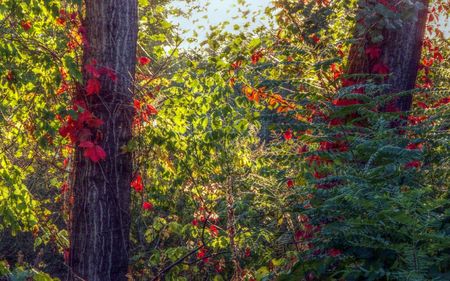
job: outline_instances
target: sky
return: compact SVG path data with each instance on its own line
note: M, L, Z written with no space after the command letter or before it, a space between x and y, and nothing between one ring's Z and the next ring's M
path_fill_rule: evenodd
M232 32L238 32L233 29L234 25L242 26L246 23L251 21L252 15L261 14L255 22L251 23L251 27L254 28L261 25L266 25L269 21L267 17L264 17L263 13L266 7L270 6L271 0L245 0L245 6L238 4L238 0L198 0L193 4L187 4L182 1L175 1L175 6L180 8L185 11L187 6L198 5L204 8L205 10L201 12L195 12L189 20L179 17L169 19L172 23L180 25L181 29L187 30L180 36L186 40L192 37L193 31L194 29L198 33L199 41L206 39L206 35L209 30L209 25L217 25L225 21L229 21L230 23L225 30ZM248 10L251 12L247 16L243 17L241 12L244 10ZM206 28L196 28L199 26L202 26Z
M175 1L175 6L185 10L190 6L197 5L205 9L201 12L194 12L192 16L189 20L181 17L173 17L168 20L175 24L179 24L181 29L185 31L180 35L185 40L182 46L187 47L195 47L199 43L189 43L188 39L193 37L194 30L198 35L198 42L203 41L209 31L209 26L219 24L225 21L229 21L230 23L226 29L227 31L234 32L240 32L233 29L234 25L242 26L247 22L251 22L252 14L260 14L255 22L252 22L250 26L254 28L263 25L268 25L269 19L263 14L265 8L271 5L271 0L245 0L245 5L243 6L237 3L239 2L243 2L243 0L196 0L194 4L187 4L182 1ZM443 30L447 37L450 37L450 25L447 25ZM242 16L241 11L248 10L251 12L246 16ZM441 18L441 24L445 26L446 22Z

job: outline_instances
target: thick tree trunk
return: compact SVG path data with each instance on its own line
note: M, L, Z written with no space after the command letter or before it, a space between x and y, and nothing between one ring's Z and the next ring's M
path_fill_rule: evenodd
M137 31L137 0L85 0L86 17L84 23L86 41L84 52L84 65L91 65L96 62L95 68L100 71L100 93L85 97L88 109L97 117L105 122L92 138L104 149L107 155L106 159L96 163L83 156L83 150L77 147L75 154L74 173L72 192L74 201L71 214L69 263L70 269L68 280L109 281L118 281L127 280L130 218L130 183L132 179L132 159L130 154L123 151L122 147L128 143L132 136L132 126L133 110L132 106L133 80L135 70ZM94 75L85 69L84 80L88 81ZM116 75L117 79L112 78Z
M373 73L374 66L380 63L388 67L389 75L386 81L383 81L389 85L388 93L398 93L411 90L415 88L421 55L422 44L424 37L427 19L428 5L428 0L413 0L414 4L419 2L423 4L424 8L420 9L416 9L417 17L403 21L402 27L391 29L384 28L381 32L384 38L382 42L378 44L370 43L370 34L367 30L374 27L367 26L374 22L367 23L367 0L362 0L360 3L360 9L357 16L358 24L361 29L357 27L356 38L358 43L352 45L349 58L348 74L368 74ZM412 103L412 95L405 95L395 101L395 107L400 111L406 111L410 110ZM372 45L377 45L381 50L381 56L377 59L370 59L365 50ZM402 13L402 0L396 0L394 1L387 1L392 9L397 9L398 14Z

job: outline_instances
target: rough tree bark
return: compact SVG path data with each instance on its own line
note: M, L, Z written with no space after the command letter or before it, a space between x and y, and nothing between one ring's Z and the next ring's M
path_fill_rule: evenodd
M137 0L85 0L85 10L86 14L83 24L85 31L86 43L84 47L84 66L96 61L96 66L112 70L118 76L115 81L106 75L99 77L101 86L99 95L93 95L85 98L89 110L104 123L95 137L97 142L105 151L108 156L105 160L95 163L83 156L83 151L78 147L75 152L74 175L72 190L73 198L73 205L71 213L69 262L70 270L68 280L109 281L118 281L127 280L130 218L130 183L132 179L132 159L130 153L122 152L122 147L128 143L132 136L132 125L133 111L132 107L133 81L135 70L137 31ZM91 74L84 70L84 81L89 80Z
M372 27L366 25L365 19L367 18L367 8L362 8L367 5L368 0L361 0L359 3L359 10L357 14L358 25L364 25L361 30L365 30L360 34L357 27L356 35L357 43L353 44L350 51L347 74L370 74L375 64L381 62L388 67L390 73L386 82L389 86L388 93L398 93L411 90L415 88L421 55L422 44L424 37L427 19L429 0L414 0L412 4L421 3L424 8L420 9L416 8L417 17L404 21L400 28L390 29L385 28L382 30L383 40L379 45L381 52L381 57L376 61L370 60L364 50L369 46L370 35L366 31ZM396 107L399 111L409 111L412 104L412 95L410 94L401 97L395 101ZM403 0L396 0L392 1L387 1L388 5L397 9L397 13L402 13L402 4Z

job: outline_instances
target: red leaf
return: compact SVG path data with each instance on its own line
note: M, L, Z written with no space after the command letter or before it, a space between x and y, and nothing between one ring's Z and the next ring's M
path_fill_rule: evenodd
M106 153L102 148L102 147L98 145L94 145L93 143L89 141L85 141L85 142L80 143L80 147L82 147L86 146L86 148L83 155L88 158L95 163L100 162L98 161L102 160L106 159ZM84 146L81 145L83 144Z
M117 81L117 76L114 71L111 70L107 72L107 75L113 82Z
M308 146L306 145L304 145L298 148L298 153L301 154L307 152L308 152Z
M353 80L349 79L342 79L342 86L344 87L348 87L356 84L357 82Z
M94 78L99 78L101 75L100 71L97 69L96 65L97 63L95 59L93 59L90 64L85 65L85 69L87 73L91 74Z
M342 74L343 72L342 68L334 63L330 65L330 69L333 74L334 79L338 79Z
M56 24L60 26L65 26L66 20L63 16L61 16L56 19Z
M245 257L250 257L251 255L251 250L248 246L245 250Z
M63 252L64 260L67 264L69 261L70 254L70 250L69 249L65 248Z
M22 28L26 31L28 31L32 26L30 21L23 21L20 23Z
M74 106L73 104L73 110L77 111L78 110L81 108L83 109L87 108L87 106L84 100L78 100L80 99L73 101Z
M252 64L257 64L259 60L263 57L263 55L261 51L256 51L258 52L253 53L251 57Z
M316 44L320 42L320 38L315 34L311 35L310 37Z
M146 65L150 63L151 61L151 59L147 57L143 57L145 56L138 58L139 64L144 65Z
M292 188L294 185L294 181L292 179L288 179L286 183L288 187L288 188Z
M147 114L152 115L156 115L158 112L158 110L153 106L149 104L148 103L146 110Z
M434 52L433 57L435 59L440 62L443 62L444 58L443 56L437 48Z
M411 143L407 145L406 148L406 149L410 150L414 150L418 149L419 150L423 148L423 144L421 143Z
M61 84L61 85L57 91L56 94L59 95L63 94L65 92L69 89L69 84L68 86L67 82L63 81Z
M418 160L414 160L414 161L409 162L404 166L407 168L420 168L421 164L422 163Z
M142 192L143 190L142 178L138 173L135 177L135 178L131 183L131 187L135 189L136 192Z
M104 121L98 118L94 117L93 117L87 121L87 125L92 128L98 128L104 124Z
M95 146L93 142L89 141L82 141L81 143L80 141L79 147L84 148L93 148Z
M340 118L335 118L331 120L330 119L329 126L337 126L342 125L344 124L344 120Z
M360 101L356 99L336 99L332 101L333 105L338 106L348 106L352 105L361 104L361 101Z
M238 60L234 62L231 64L231 67L235 70L239 69L241 67L242 63L242 61Z
M291 129L288 129L284 134L284 136L285 140L289 140L292 139L293 135Z
M95 78L92 78L87 81L86 89L87 93L88 96L96 94L98 95L100 92L101 85L99 80Z
M84 110L84 111L78 114L78 116L77 121L82 124L85 122L88 122L92 117L93 119L92 113L90 111L86 110Z
M207 250L204 248L203 248L199 250L197 254L197 258L200 259L201 259L205 262L209 261L208 260L205 256L206 256Z
M65 181L62 185L60 190L61 194L62 194L68 191L69 187L68 183L66 182Z
M342 251L338 249L332 248L333 249L329 249L327 253L328 253L328 255L332 257L336 257L340 255L341 255Z
M379 58L381 55L381 48L375 45L373 45L368 47L367 47L365 51L366 55L368 55L369 58L374 60Z
M374 73L383 74L385 75L389 73L389 69L386 65L382 63L379 63L375 65L374 66L372 70Z
M379 3L385 6L389 9L394 12L397 12L397 7L393 5L390 2L389 4L389 0L378 0Z
M434 58L426 59L428 58L423 58L422 63L423 66L426 67L430 67L432 66L434 62Z
M134 108L137 112L138 111L141 109L141 104L139 100L135 99L134 100L133 102Z
M94 128L98 128L104 124L104 121L94 116L90 111L86 110L83 111L83 112L78 115L78 120L77 118L78 123L80 126L84 126L85 124L89 127Z
M6 77L8 81L12 81L14 79L14 75L12 71L10 69L7 73L7 76Z
M434 108L439 107L443 105L445 105L449 103L450 103L450 97L446 97L441 99L437 102L437 103L433 105Z
M84 128L80 130L77 135L77 139L81 142L87 141L91 139L92 133L90 129Z
M424 121L428 119L428 117L426 116L417 116L409 115L408 118L409 123L412 125L417 125Z
M214 237L218 235L218 230L216 226L215 225L211 225L209 228L209 230L212 236L214 236Z
M152 210L153 208L153 204L147 201L145 201L144 203L143 201L142 208L145 210Z
M324 174L319 173L316 169L313 175L314 177L314 178L318 179L322 179L323 178L327 176Z
M111 69L106 67L102 67L98 72L100 74L104 74L114 82L117 80L117 76L114 70ZM97 76L96 78L98 78Z
M417 102L417 104L420 108L424 109L428 109L429 108L428 105L423 102Z

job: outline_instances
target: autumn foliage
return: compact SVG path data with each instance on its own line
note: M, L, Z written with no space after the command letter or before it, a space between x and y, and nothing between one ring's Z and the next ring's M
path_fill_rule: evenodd
M7 1L0 3L0 63L0 232L0 280L53 280L67 276L71 255L69 238L73 217L75 167L87 165L101 174L105 163L114 163L116 155L130 155L131 166L115 166L116 171L127 171L131 197L129 245L129 263L126 279L138 280L447 280L450 273L448 162L449 46L449 40L441 23L450 10L447 1L392 1L378 0L356 1L287 1L275 0L265 11L270 20L251 30L235 27L235 34L220 26L213 28L198 48L184 45L178 27L170 22L173 15L182 13L168 1L139 1L139 33L135 75L131 77L119 74L95 60L87 60L82 55L89 47L84 19L86 11L78 1L53 2L34 0L17 4ZM423 8L427 17L420 58L414 88L403 90L390 88L389 81L398 74L388 60L386 34L416 21ZM113 128L110 116L125 118L132 131L132 140L114 150L105 139L105 133ZM114 93L103 85L113 85L126 80L133 84L129 96L108 115L98 115L98 109L109 104ZM402 110L398 104L405 97L412 97L407 110ZM108 184L101 195L114 197ZM242 19L249 22L252 15L243 10Z

